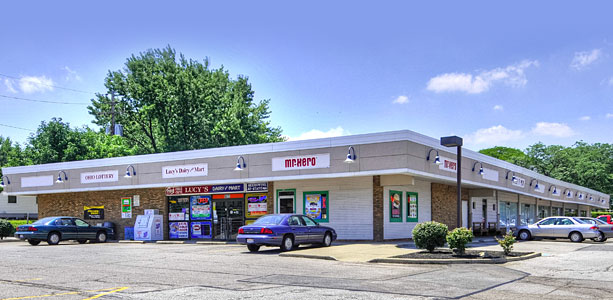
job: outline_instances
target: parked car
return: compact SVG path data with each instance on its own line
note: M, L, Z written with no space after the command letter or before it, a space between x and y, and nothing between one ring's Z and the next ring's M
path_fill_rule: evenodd
M47 217L39 220L31 224L18 226L14 236L22 240L26 240L32 245L38 245L41 241L45 241L50 245L57 245L60 241L69 240L75 240L82 244L89 240L104 243L110 238L114 236L113 229L104 227L92 226L85 221L78 218L72 217L61 216L59 217Z
M567 217L557 216L543 219L533 224L529 225L518 226L514 233L520 240L528 240L536 237L541 238L567 238L574 242L581 242L585 239L591 239L598 238L600 234L599 226L587 223L576 217Z
M592 240L599 242L605 242L608 238L613 237L613 224L608 224L600 219L593 218L587 217L579 217L579 219L585 222L598 226L600 231L600 235L596 238Z
M597 219L601 220L609 224L613 224L613 219L611 215L600 215L602 216L598 216Z
M337 239L337 234L333 228L321 225L312 219L304 215L286 214L274 214L260 217L252 224L240 227L237 236L237 242L241 244L246 244L250 252L257 252L261 246L274 246L281 247L281 251L288 251L302 244L320 244L324 246L330 246L333 241Z

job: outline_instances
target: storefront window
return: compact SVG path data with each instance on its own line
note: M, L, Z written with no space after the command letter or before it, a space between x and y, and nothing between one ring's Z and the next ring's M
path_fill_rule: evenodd
M560 207L552 207L551 210L552 208L551 216L562 216L562 208Z
M407 216L407 222L418 222L418 194L416 193L411 192L407 192L407 201L408 205Z
M538 218L541 219L545 218L550 216L550 207L548 206L538 206Z
M517 223L517 203L507 202L505 202L501 201L499 207L500 214L500 218L499 223L500 223L500 227L515 227Z
M587 217L587 211L583 210L580 211L580 216L583 217Z
M329 204L328 191L315 191L313 192L304 192L304 214L318 222L329 222L329 210L328 212Z
M289 189L285 190L277 190L277 209L278 213L295 213L295 198L296 190L294 189Z
M520 217L521 219L521 225L525 225L532 224L535 222L535 205L529 204L522 204L521 206L522 208Z
M403 196L403 192L399 191L390 190L389 195L389 211L390 213L389 218L390 222L402 222L402 210Z
M574 209L570 208L566 208L564 214L566 216L577 216L577 211Z

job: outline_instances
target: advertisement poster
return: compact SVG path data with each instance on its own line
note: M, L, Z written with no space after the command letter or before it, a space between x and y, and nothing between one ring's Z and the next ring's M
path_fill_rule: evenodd
M407 195L408 207L407 218L407 222L418 222L418 193L408 192Z
M132 218L132 201L130 197L124 197L126 198L121 198L122 216L122 218Z
M104 206L84 206L84 219L104 219Z
M311 218L320 222L328 222L328 209L327 211L328 203L328 192L305 192L304 197L304 214Z
M390 222L402 222L402 206L403 200L402 198L403 192L390 190L389 197L390 201L389 206L390 204Z
M191 220L211 220L211 196L190 196L191 210Z
M211 222L192 222L191 225L191 237L194 239L202 239L207 238L207 239L212 237Z
M248 218L255 217L259 217L267 213L267 194L246 194L247 202L247 213L246 217Z
M170 239L186 239L189 237L188 226L188 222L170 222L169 225L169 235Z

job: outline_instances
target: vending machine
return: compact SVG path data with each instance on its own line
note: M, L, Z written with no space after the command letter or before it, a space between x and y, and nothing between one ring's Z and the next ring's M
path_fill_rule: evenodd
M134 227L134 240L150 241L157 240L162 240L164 235L163 226L163 219L161 215L138 215L135 222Z

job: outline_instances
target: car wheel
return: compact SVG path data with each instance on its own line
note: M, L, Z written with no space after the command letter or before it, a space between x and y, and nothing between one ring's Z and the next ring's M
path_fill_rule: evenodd
M248 244L250 245L247 245L248 250L251 252L259 252L257 251L261 248L260 247L259 245Z
M582 242L584 240L582 234L578 232L572 232L569 237L572 242Z
M331 246L332 241L332 237L330 233L329 232L325 234L323 241L323 246L327 247Z
M282 241L281 250L284 251L290 251L294 247L294 243L293 239L290 235L286 235L283 239Z
M61 238L60 234L56 232L53 232L48 235L47 242L50 245L56 245L60 243Z
M520 240L528 240L532 237L531 236L530 232L526 230L523 230L519 232L518 236Z
M604 242L606 239L604 235L600 230L597 237L592 239L595 242Z
M103 243L105 243L107 240L107 234L103 232L99 232L96 237L96 242Z
M33 246L35 246L39 244L40 244L41 241L37 240L28 240L28 243Z
M84 244L88 241L86 240L78 240L76 241L80 244Z

